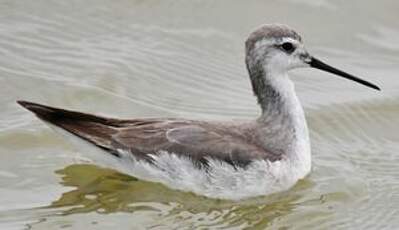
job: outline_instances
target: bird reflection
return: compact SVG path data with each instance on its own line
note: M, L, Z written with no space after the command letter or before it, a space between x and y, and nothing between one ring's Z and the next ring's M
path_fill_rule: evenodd
M307 179L300 182L292 189L287 192L235 202L226 200L212 199L190 193L170 189L158 183L142 181L130 176L116 172L116 171L99 167L94 165L82 164L74 164L56 172L62 176L62 183L64 186L73 187L73 190L65 193L57 200L53 202L48 208L60 210L59 214L64 215L93 212L106 214L110 213L123 212L130 213L147 211L159 213L161 217L169 218L172 216L178 217L183 213L191 215L212 215L214 219L213 224L226 224L229 226L266 226L271 223L273 219L287 215L294 209L308 189L310 189L313 185L311 181Z

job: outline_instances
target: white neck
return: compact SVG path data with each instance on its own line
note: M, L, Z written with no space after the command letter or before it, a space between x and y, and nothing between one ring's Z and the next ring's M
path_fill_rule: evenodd
M310 147L308 130L303 109L295 92L295 88L293 83L289 78L286 72L274 72L269 69L264 68L263 74L264 88L258 95L259 102L262 109L262 114L257 121L260 125L261 129L261 134L264 138L265 147L266 147L273 151L280 152L295 162L302 162L307 165L303 167L310 167Z

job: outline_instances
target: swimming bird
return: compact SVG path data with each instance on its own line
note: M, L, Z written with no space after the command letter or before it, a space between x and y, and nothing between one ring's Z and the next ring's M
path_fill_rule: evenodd
M95 155L103 159L99 163L131 175L140 179L163 183L171 188L192 192L210 197L235 200L287 190L311 171L311 153L308 129L303 109L296 95L293 82L289 79L287 72L292 69L304 67L311 67L326 71L357 82L372 88L379 90L378 86L330 66L310 55L305 48L300 35L288 26L277 24L269 24L261 26L250 34L245 44L245 60L253 91L261 108L261 113L257 119L246 121L203 121L173 118L121 119L110 118L57 108L25 101L18 101L18 103L35 114L39 118L52 126L92 145L101 150Z

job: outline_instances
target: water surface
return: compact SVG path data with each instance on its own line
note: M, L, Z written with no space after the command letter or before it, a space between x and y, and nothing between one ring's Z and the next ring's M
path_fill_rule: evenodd
M65 2L45 0L33 1L13 1L1 0L0 5L0 150L0 229L142 229L146 228L161 229L227 228L232 229L394 229L399 227L399 134L399 82L397 78L399 58L399 3L395 1L282 0L278 1L141 1L129 0L71 1ZM158 184L141 181L114 171L82 163L72 145L14 102L19 98L77 110L118 117L186 117L206 119L253 119L259 112L251 90L244 63L243 44L248 33L260 24L272 22L286 23L301 33L310 52L327 62L378 84L384 91L378 92L316 70L295 70L291 75L306 112L311 134L313 159L312 173L288 192L236 202L210 199L190 193L179 192Z

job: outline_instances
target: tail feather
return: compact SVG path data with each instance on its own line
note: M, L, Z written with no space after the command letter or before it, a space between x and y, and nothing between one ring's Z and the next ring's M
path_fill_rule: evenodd
M122 122L117 120L89 114L52 107L31 102L25 101L17 101L17 103L35 114L39 118L44 121L61 128L73 134L86 140L99 147L109 151L114 152L111 145L112 135L117 132L116 128L120 127Z

